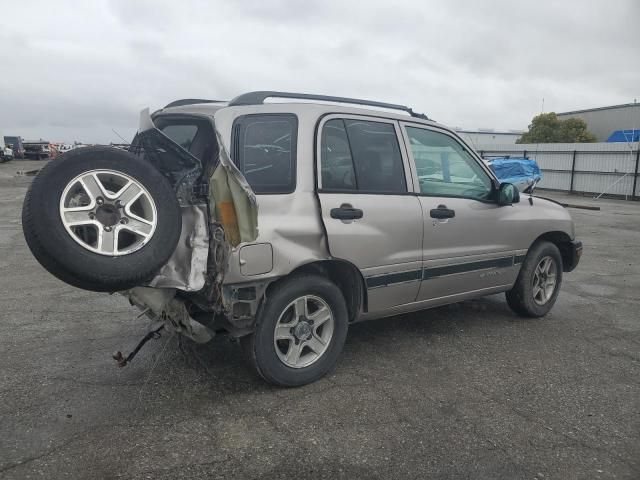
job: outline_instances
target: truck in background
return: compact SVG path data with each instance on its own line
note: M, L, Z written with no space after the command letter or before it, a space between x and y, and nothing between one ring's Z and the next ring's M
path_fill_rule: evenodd
M0 163L3 163L13 159L13 152L11 148L4 143L4 139L0 135Z
M37 160L48 159L51 155L51 147L49 141L40 140L38 141L26 141L23 143L25 152L25 158L28 158Z
M5 147L11 146L10 147L13 151L13 158L18 159L24 159L25 153L24 145L20 136L6 136L0 138L3 138Z

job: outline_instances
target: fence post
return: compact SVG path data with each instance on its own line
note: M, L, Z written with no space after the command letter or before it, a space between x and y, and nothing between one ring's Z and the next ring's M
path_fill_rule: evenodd
M569 193L573 193L574 189L574 179L575 171L576 155L577 151L573 150L571 173L570 186Z
M638 174L639 170L640 156L640 144L639 142L638 147L638 148L636 152L636 156L635 167L633 183L631 200L636 200L636 190Z

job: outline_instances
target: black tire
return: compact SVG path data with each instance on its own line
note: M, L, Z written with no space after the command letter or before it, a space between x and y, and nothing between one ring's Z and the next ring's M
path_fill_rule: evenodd
M144 283L152 278L161 266L165 264L174 251L181 232L181 211L173 190L166 179L149 163L128 152L110 147L84 147L64 154L46 165L33 180L25 198L22 214L23 230L26 241L33 254L42 266L59 279L78 288L94 291L121 291ZM122 256L109 256L98 254L86 249L74 240L64 227L60 215L59 206L62 193L69 182L82 173L99 169L106 169L121 172L133 178L146 188L155 203L157 214L157 223L152 238L138 250Z
M333 368L336 364L345 342L348 328L348 314L344 298L337 286L324 277L316 275L297 275L282 281L275 285L259 310L254 333L241 338L241 344L247 361L265 381L275 385L289 387L301 386L318 380ZM311 365L300 368L292 368L279 359L274 342L274 332L280 315L291 302L304 295L312 295L321 298L329 307L334 319L334 330L326 351Z
M516 313L521 316L534 318L546 315L551 309L555 303L561 287L562 281L563 267L561 254L557 246L550 242L545 241L541 241L534 244L529 251L522 266L515 284L513 288L506 292L506 297L509 307ZM534 299L534 290L533 286L534 278L534 273L541 260L546 257L550 257L555 263L555 289L549 299L542 305L538 304Z

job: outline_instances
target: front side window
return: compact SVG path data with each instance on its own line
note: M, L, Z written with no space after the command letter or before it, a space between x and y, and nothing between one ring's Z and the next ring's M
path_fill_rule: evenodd
M405 127L415 163L421 193L432 196L452 196L486 200L491 196L492 188L492 183L490 178L484 170L462 145L453 138L440 132L413 127Z
M292 193L295 188L295 168L297 133L297 118L290 114L266 114L262 115L248 115L236 119L234 126L234 139L233 160L243 174L255 193Z
M322 130L321 143L321 174L323 190L350 191L357 191L375 193L402 193L407 191L406 183L402 159L395 129L393 124L350 119L334 119L326 122Z

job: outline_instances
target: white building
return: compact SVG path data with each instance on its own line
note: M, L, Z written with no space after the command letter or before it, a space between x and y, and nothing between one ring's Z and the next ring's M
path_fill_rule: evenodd
M486 146L510 144L515 144L517 139L525 132L518 130L497 131L490 129L467 130L455 128L456 131L461 137L475 148L479 145Z

